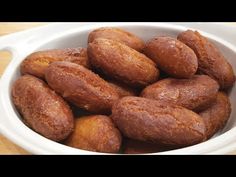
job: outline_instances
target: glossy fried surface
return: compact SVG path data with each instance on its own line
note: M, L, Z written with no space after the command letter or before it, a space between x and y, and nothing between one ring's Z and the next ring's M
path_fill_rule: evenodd
M66 145L77 148L91 151L102 152L106 152L115 153L119 151L121 144L122 139L119 131L115 126L110 118L106 116L100 115L93 115L91 116L87 116L79 118L76 119L75 124L75 130L65 142Z
M145 45L143 41L138 37L131 33L119 28L111 27L101 27L103 28L99 28L91 32L88 37L88 43L90 43L94 41L95 39L100 38L104 38L114 40L118 42L122 43L138 51L142 51Z
M227 59L223 56L220 50L212 43L198 32L196 31L188 30L184 32L183 32L178 35L178 40L182 41L184 43L194 50L198 58L199 68L198 68L200 72L204 73L210 76L219 82L221 89L226 89L230 87L234 84L235 80L235 75L232 66L228 63Z
M35 52L26 57L26 59L22 62L21 67L21 73L24 74L30 74L40 78L44 78L45 70L48 66L51 63L57 61L69 61L78 64L82 65L87 68L90 68L90 66L87 55L87 49L78 47L78 48L55 49L48 50Z
M127 84L131 86L144 86L154 82L158 79L159 75L159 71L156 67L155 63L150 59L143 54L138 52L135 50L125 45L115 41L107 39L98 38L88 45L88 55L92 66L101 70L105 74L119 81Z
M162 37L157 37L152 39L147 42L145 47L144 49L144 53L157 64L158 68L164 71L170 75L171 76L177 78L189 78L193 76L196 72L198 67L198 63L197 58L193 50L183 43L173 38L169 37L161 36Z
M233 86L235 81L235 75L232 67L216 46L209 40L196 31L189 30L179 33L178 37L158 36L151 39L145 43L141 38L123 29L112 27L103 27L89 31L88 36L83 36L88 38L87 48L75 48L53 49L34 52L26 57L20 65L21 77L14 82L12 88L12 101L22 118L22 122L31 129L47 138L78 149L96 152L134 154L153 153L167 151L198 144L210 138L225 127L231 113L231 106L230 101L226 93L220 91L230 91L229 88ZM140 28L139 33L144 31Z
M208 138L212 137L215 133L224 127L228 120L230 116L231 110L231 106L230 101L227 95L223 92L218 92L216 97L216 101L214 102L212 106L205 110L199 113L199 114L203 119L205 123L206 127L206 131L207 137Z
M46 71L45 77L50 87L60 94L65 99L73 103L80 108L84 109L93 113L109 113L111 109L112 105L119 97L119 96L115 89L112 88L107 82L91 71L80 65L68 62L62 61L60 62L55 62L50 64Z
M191 110L198 111L204 110L208 107L215 101L216 97L219 87L218 83L213 79L206 75L196 75L189 79L179 79L167 78L159 81L153 84L148 86L142 91L141 96L144 97L148 98L153 99L167 103L170 103L182 106Z
M25 75L17 79L14 84L12 88L12 96L13 102L19 112L20 112L25 123L34 130L49 139L56 141L60 141L64 139L72 132L74 124L73 116L71 111L67 103L63 99L47 86L45 82L33 76L29 75Z
M186 146L196 144L202 142L205 138L205 125L201 117L195 113L191 111L180 106L170 105L166 105L154 100L138 97L124 97L114 104L112 110L112 118L117 126L124 136L133 139L161 144L167 145L178 146Z

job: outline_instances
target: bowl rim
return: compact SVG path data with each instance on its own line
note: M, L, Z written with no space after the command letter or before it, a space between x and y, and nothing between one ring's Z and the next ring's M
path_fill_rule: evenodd
M15 143L22 147L28 151L37 154L92 154L96 155L103 154L111 154L109 153L101 153L78 149L74 148L55 142L44 137L35 132L26 126L19 118L17 114L15 114L13 106L11 104L10 87L10 83L14 74L17 70L17 66L22 59L21 55L16 55L9 64L2 76L0 82L0 112L2 117L7 117L8 125L4 122L0 124L0 132ZM236 126L226 132L214 138L204 142L191 146L179 149L174 150L155 153L150 154L188 154L211 153L228 153L230 149L236 149L236 143L233 143L236 138ZM99 24L91 24L79 27L74 29L63 31L48 38L44 40L39 41L35 47L39 47L59 38L64 37L85 31L92 30L96 28L107 26L116 27L136 27L140 26L145 27L162 28L166 28L179 31L184 31L188 29L194 29L187 27L172 24L164 23L101 23ZM236 48L231 44L216 36L205 32L201 30L197 30L202 34L208 38L218 42L235 52L236 52ZM10 46L9 50L13 51L13 54L18 49ZM47 27L39 29L47 29Z

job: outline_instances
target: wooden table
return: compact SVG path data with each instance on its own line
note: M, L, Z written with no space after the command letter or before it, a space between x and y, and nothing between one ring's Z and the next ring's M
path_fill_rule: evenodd
M0 23L0 36L27 29L34 27L44 25L48 23ZM5 136L0 135L0 154L29 154L29 153L20 147L16 145L4 137ZM4 70L10 61L10 54L7 52L0 51L0 77ZM233 24L236 25L236 23ZM235 155L236 153L236 152L234 153Z

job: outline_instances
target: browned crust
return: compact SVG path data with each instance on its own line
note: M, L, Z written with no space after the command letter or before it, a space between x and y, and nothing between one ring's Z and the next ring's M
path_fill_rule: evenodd
M234 84L235 80L235 75L232 67L228 62L226 58L225 58L217 47L206 38L202 36L199 32L195 31L188 30L184 32L183 32L178 35L178 40L182 41L184 43L194 50L198 58L199 67L199 71L208 75L219 82L221 89L226 89L230 87Z
M129 87L126 85L116 81L110 80L106 81L108 82L110 86L114 88L117 92L119 95L121 99L121 97L130 96L134 96L138 94L137 90L136 90L133 88Z
M206 75L196 75L189 79L177 79L169 78L161 80L147 87L142 91L141 96L147 98L153 99L167 103L176 104L197 112L205 109L209 107L215 101L219 86L217 82Z
M45 76L48 83L50 87L60 94L64 98L69 101L73 103L80 108L87 110L94 113L109 113L111 109L113 102L119 99L119 95L107 82L91 71L80 65L68 62L62 61L60 62L55 62L49 65L46 71Z
M99 28L91 32L88 37L88 43L90 43L94 41L95 39L100 38L104 38L114 40L118 42L120 42L138 51L142 51L145 45L143 40L142 40L133 34L131 34L131 33L119 28L109 27L101 27L103 28Z
M106 39L98 38L100 39L96 39L91 43L89 43L88 50L88 55L92 66L103 71L103 73L115 79L125 83L132 86L143 86L147 85L156 81L159 76L159 72L155 65L153 61L146 57L146 56L127 46L118 42Z
M195 54L192 49L187 46L183 43L173 38L164 36L160 36L162 37L157 37L150 40L146 43L146 45L144 49L144 53L156 63L158 67L159 68L167 73L172 76L178 78L190 78L196 73L198 66L197 58Z
M206 132L207 138L208 138L212 137L215 133L224 127L228 120L230 116L231 110L231 106L230 101L228 97L225 93L221 92L218 92L215 103L212 106L198 114L203 118L206 126Z
M114 104L112 110L112 118L119 129L126 137L133 139L161 144L181 147L182 146L187 146L195 144L202 142L205 138L205 126L203 121L201 117L195 113L189 110L179 106L169 105L162 104L157 101L144 98L136 97L124 97Z
M53 91L41 80L33 76L29 75L25 75L16 80L12 88L12 99L14 104L23 117L23 118L27 125L37 132L50 139L56 141L60 141L64 139L72 132L74 124L72 112L66 102L58 95Z
M78 64L82 65L87 68L90 68L89 59L88 61L87 53L87 49L78 47L78 48L55 49L48 50L35 52L26 57L26 58L22 63L20 68L22 74L30 74L40 78L44 78L45 69L47 68L50 63L57 61L69 61Z
M121 135L119 131L115 126L110 118L106 116L100 115L95 115L91 116L87 116L79 118L76 119L75 124L75 129L71 136L66 140L65 144L69 146L77 148L91 151L102 152L106 152L115 153L119 151L121 144L122 139Z
M155 144L153 143L140 141L126 138L127 139L123 140L123 149L124 154L136 154L153 153L161 152L163 151L170 150L170 148L166 146Z

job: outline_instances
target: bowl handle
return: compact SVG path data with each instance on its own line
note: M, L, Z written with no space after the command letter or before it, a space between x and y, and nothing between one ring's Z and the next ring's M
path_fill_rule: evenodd
M2 47L0 42L0 52L7 52L10 54L2 55L4 56L0 58L1 59L5 60L4 61L6 60L7 62L5 66L3 66L3 68L1 70L2 73L3 73L3 72L8 66L18 55L17 48L12 46L6 45L2 45ZM1 75L0 73L0 78L1 80L1 76L2 74Z
M11 60L12 60L17 56L18 52L17 52L19 47L21 46L15 42L16 38L15 39L11 36L5 35L7 36L4 36L0 37L0 51L6 51L11 53Z

